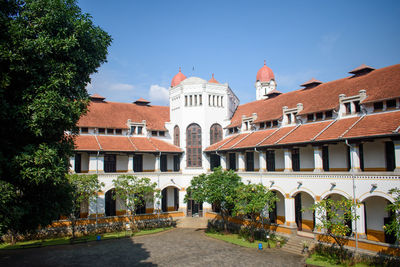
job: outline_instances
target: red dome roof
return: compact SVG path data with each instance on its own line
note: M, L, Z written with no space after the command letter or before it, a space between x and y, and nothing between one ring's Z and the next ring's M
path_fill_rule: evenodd
M212 78L207 82L211 83L215 83L219 84L219 83L214 77L214 72L212 75Z
M171 87L173 87L179 84L184 80L186 79L186 76L182 73L181 72L181 68L179 68L179 70L178 74L176 74L173 78L171 82Z
M268 82L272 79L275 79L272 71L266 64L264 59L264 66L258 70L256 78L256 81L264 82Z

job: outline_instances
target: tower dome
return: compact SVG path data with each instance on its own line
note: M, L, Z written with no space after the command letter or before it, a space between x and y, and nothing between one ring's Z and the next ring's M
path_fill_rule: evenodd
M273 79L274 81L275 79L274 75L271 69L267 66L265 60L264 61L264 66L259 69L257 73L256 80L257 81L264 82L268 82Z
M179 84L184 80L186 79L186 76L181 72L181 68L179 68L179 70L178 74L176 74L173 78L171 82L171 87L173 87Z

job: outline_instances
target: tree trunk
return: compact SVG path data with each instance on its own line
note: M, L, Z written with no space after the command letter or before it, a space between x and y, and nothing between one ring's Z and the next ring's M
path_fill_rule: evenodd
M14 245L16 244L16 231L15 230L11 230L11 244Z
M221 209L221 216L223 221L224 233L228 233L227 222L227 216L225 216L225 212Z

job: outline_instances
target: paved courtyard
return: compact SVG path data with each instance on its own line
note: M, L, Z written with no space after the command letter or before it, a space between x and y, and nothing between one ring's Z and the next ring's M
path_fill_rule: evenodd
M0 266L302 266L303 257L276 249L259 251L254 249L245 248L207 237L202 230L177 228L169 231L157 234L137 237L86 243L87 244L66 245L40 248L36 248L7 251L0 251Z

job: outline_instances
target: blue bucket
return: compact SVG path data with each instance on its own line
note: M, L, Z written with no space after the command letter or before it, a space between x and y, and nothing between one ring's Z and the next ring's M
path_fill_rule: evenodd
M259 243L258 245L258 249L261 250L263 249L262 243Z
M101 240L101 236L99 234L97 237L97 241L100 241Z

